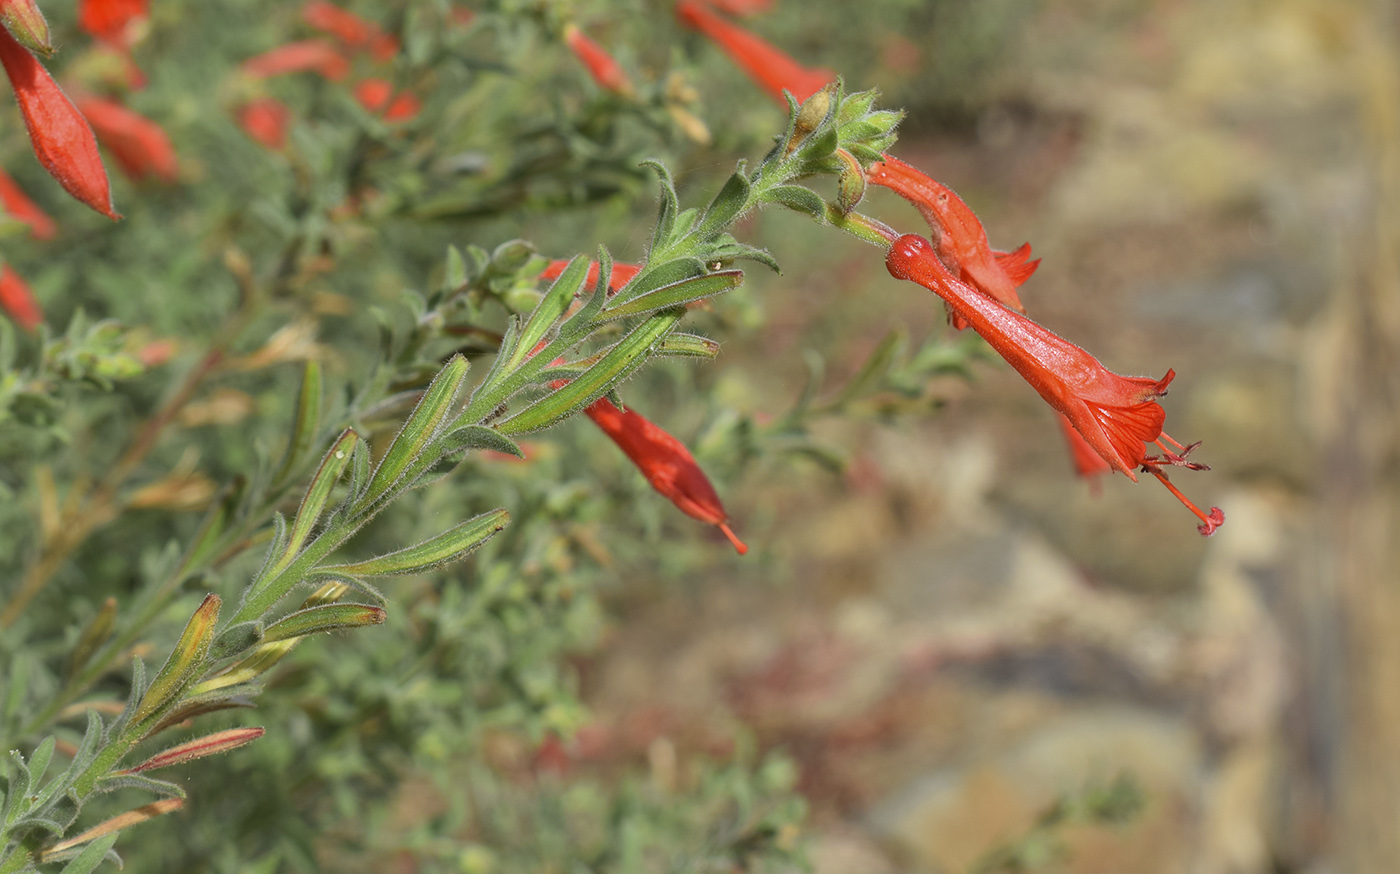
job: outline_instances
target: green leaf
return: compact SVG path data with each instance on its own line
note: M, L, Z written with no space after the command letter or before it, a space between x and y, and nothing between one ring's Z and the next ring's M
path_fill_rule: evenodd
M751 184L745 173L743 161L729 178L709 206L695 233L698 238L703 241L725 230L747 210Z
M617 306L659 288L689 279L707 275L706 263L695 257L688 256L660 262L649 263L628 283L627 288L613 298L613 305Z
M420 401L394 439L371 478L365 492L357 501L357 509L373 504L396 486L401 475L422 453L435 436L454 403L469 366L465 358L455 354L426 388Z
M289 533L282 558L272 571L273 575L289 564L305 543L316 523L320 519L331 492L350 462L356 446L360 441L359 435L352 429L346 429L326 453L300 504Z
M272 480L274 490L278 488L293 475L309 451L318 431L323 392L323 379L320 364L313 358L306 362L298 394L296 412L292 432L283 461Z
M736 241L726 235L717 238L716 243L705 251L705 263L724 262L731 262L735 260L748 260L757 262L768 267L776 273L781 274L780 264L766 250Z
M293 639L311 634L364 627L385 622L386 614L382 607L360 604L349 603L322 605L294 612L269 626L265 631L264 642Z
M507 364L506 369L513 369L535 352L535 348L555 323L568 309L581 289L588 273L589 261L581 256L575 256L532 311L520 332L520 336Z
M717 357L721 347L718 342L701 336L685 333L673 332L662 339L656 346L655 353L658 356L696 358L711 360Z
M878 94L878 90L873 89L852 94L842 101L836 117L836 124L843 125L862 117L869 113Z
M594 366L565 386L550 393L496 426L501 433L512 435L542 429L558 422L589 404L644 364L656 342L669 333L684 315L684 308L675 308L655 314L639 325L602 355Z
M650 292L629 299L625 302L604 310L601 317L606 320L644 314L721 294L742 284L744 273L739 270L726 270L668 284Z
M680 207L673 181L668 168L657 159L649 159L641 162L640 166L649 168L657 173L660 184L660 201L657 220L653 235L651 249L653 253L665 250L670 241Z
M56 737L48 736L38 745L29 758L28 766L31 773L31 781L35 788L39 786L46 772L56 745Z
M449 432L440 441L444 447L442 455L446 456L456 452L483 449L494 451L524 459L525 454L518 444L489 427L477 425L466 425Z
M254 620L233 625L219 633L211 644L208 656L212 662L237 655L255 646L262 641L264 624L260 621Z
M108 856L119 836L116 832L101 837L87 844L58 874L90 874Z
M768 202L774 202L819 219L824 219L827 205L817 193L806 187L797 185L783 185L772 188L763 195L763 201Z
M465 260L460 250L456 246L448 245L444 275L444 291L450 294L466 286L470 279Z
M140 789L163 797L186 798L186 793L180 786L172 782L153 778L140 774L113 774L105 777L99 781L96 791L102 793L128 788Z
M209 594L192 615L173 651L146 691L131 721L132 726L139 726L152 716L174 702L182 691L194 677L194 672L202 667L214 635L222 602L217 595Z
M329 574L346 574L360 576L377 576L410 574L424 572L445 563L463 558L505 527L511 521L507 510L499 509L476 517L419 544L362 562L332 566L322 569Z

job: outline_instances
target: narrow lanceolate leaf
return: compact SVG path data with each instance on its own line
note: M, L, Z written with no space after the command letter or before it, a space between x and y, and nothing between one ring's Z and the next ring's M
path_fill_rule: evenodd
M327 573L367 576L401 575L423 572L445 563L461 559L504 528L511 521L507 510L500 509L476 517L417 545L361 562L324 568Z
M739 270L725 270L669 284L604 310L601 318L612 319L643 314L681 305L717 295L733 289L742 284L744 273Z
M359 604L328 604L294 612L266 628L264 640L268 642L297 638L311 634L364 627L384 623L387 614L381 607Z
M450 432L441 439L444 457L456 452L484 449L514 456L523 459L525 454L518 444L491 428L478 425L466 425Z
M306 362L298 394L295 419L285 456L273 480L273 487L277 488L290 478L310 450L318 432L323 392L323 380L320 363L312 359Z
M111 853L118 836L114 833L95 840L82 849L58 874L91 874ZM51 848L44 853L45 860L56 860L55 857L61 855L62 851L54 852Z
M302 500L290 529L284 553L273 573L282 570L302 548L322 513L332 490L349 464L356 446L360 439L355 431L346 429L325 455L312 482Z
M129 788L160 796L182 799L186 797L185 791L177 784L139 774L118 772L107 776L98 781L96 792L103 793Z
M662 162L652 159L641 162L641 166L650 168L657 173L661 188L657 222L654 231L651 249L653 253L664 251L671 238L676 222L676 218L679 211L679 202L669 170Z
M633 372L643 364L656 343L671 331L684 315L684 308L675 308L655 314L632 330L628 335L608 349L593 366L568 384L538 400L515 415L497 425L495 429L509 436L541 429L553 425L591 403Z
M726 229L744 213L749 205L748 201L751 188L751 184L745 174L742 161L739 167L726 182L708 208L697 230L698 237L703 241Z
M546 335L551 327L563 316L581 289L588 272L588 260L576 255L537 305L522 328L518 342L506 367L513 368L533 354L536 346Z
M185 803L180 799L164 799L135 809L111 818L89 829L70 839L61 841L46 848L41 854L41 859L48 859L61 853L70 848L116 833L123 829L182 808Z
M688 279L704 276L707 272L705 263L697 258L689 256L662 261L654 261L647 264L613 300L613 304L620 304L664 286Z
M824 217L826 210L826 204L817 193L806 187L797 185L784 185L775 187L764 194L763 198L765 202L774 202L819 219Z
M29 758L28 767L31 774L31 783L36 786L40 785L46 772L56 745L56 737L48 736L39 744Z
M191 617L174 650L161 670L152 681L136 710L130 724L137 726L175 700L194 677L194 672L202 665L214 636L221 604L220 597L210 593Z
M421 454L430 441L436 436L438 429L453 406L469 365L465 358L455 354L426 388L421 399L395 438L372 476L365 493L358 502L361 507L371 504L379 499L393 487L403 473Z
M227 730L186 741L154 755L125 772L133 774L179 764L212 755L227 752L247 744L263 736L265 729L258 727L247 727Z
M660 356L711 359L716 358L720 350L719 342L697 335L676 332L666 336L655 346L655 355Z

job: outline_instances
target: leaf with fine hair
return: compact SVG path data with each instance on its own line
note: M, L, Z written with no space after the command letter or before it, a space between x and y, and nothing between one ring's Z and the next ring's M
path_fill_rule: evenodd
M745 172L744 162L741 161L735 171L726 182L707 209L695 232L699 240L703 241L726 229L738 219L749 207L749 197L752 186Z
M356 509L362 509L377 502L396 486L401 476L419 457L435 436L454 403L469 366L465 358L460 355L454 355L426 388L420 401L392 442L372 476L363 494L358 499Z
M121 868L120 859L112 850L119 835L113 833L94 840L82 848L58 874L90 874L100 864L111 855ZM61 853L45 854L45 861L55 862L64 860Z
M519 340L506 365L506 369L512 369L534 352L536 346L546 335L552 326L564 315L581 289L588 272L588 260L580 256L575 256L536 306L521 329Z
M704 262L692 255L663 261L654 261L647 264L628 284L626 288L613 298L612 305L616 306L663 287L687 280L707 275L707 270Z
M601 319L613 319L641 315L707 298L732 290L742 284L744 273L739 270L726 270L713 273L664 285L654 290L628 299L603 311Z
M412 574L426 571L443 564L463 558L505 527L510 522L510 514L502 508L473 518L419 544L365 561L323 568L327 573L360 576L378 576Z
M826 210L826 204L818 194L805 186L797 185L783 185L774 187L763 195L763 201L777 203L820 220L824 218Z
M651 248L651 252L663 251L669 243L676 224L676 217L679 210L679 202L670 172L663 162L653 159L642 161L640 166L651 169L657 173L660 184L660 203L658 209L658 216L654 230Z
M173 651L146 691L131 720L131 726L139 726L150 717L174 702L177 697L194 677L194 672L201 667L213 639L222 600L216 595L210 593L192 615Z
M385 621L386 613L382 607L351 603L347 604L328 604L297 611L282 618L268 627L265 636L265 641L272 642L300 637L312 634L357 628L381 624Z
M288 534L282 557L274 567L273 574L284 568L302 548L316 523L320 518L332 490L351 461L356 446L360 441L359 435L352 429L346 429L326 453L301 502Z
M697 335L678 332L673 332L662 339L655 347L654 354L659 357L696 358L710 360L716 358L720 350L720 344L714 340Z

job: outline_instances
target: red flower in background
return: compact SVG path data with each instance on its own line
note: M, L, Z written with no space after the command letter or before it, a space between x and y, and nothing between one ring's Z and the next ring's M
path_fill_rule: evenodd
M91 125L99 140L109 149L123 173L135 182L153 176L168 184L178 181L178 160L170 140L161 127L149 119L113 101L97 98L82 98L77 105Z
M350 73L350 63L335 46L322 40L311 39L284 44L247 60L242 63L239 69L247 76L258 79L299 72L315 72L332 82L340 82Z
M565 42L583 64L600 88L624 96L631 95L634 91L632 83L619 63L601 46L585 34L575 25L570 24L565 27L564 36Z
M41 324L43 319L42 312L28 284L7 264L0 268L0 309L13 321L24 330L32 332Z
M249 101L238 110L237 119L240 126L253 140L271 150L280 150L284 147L292 116L291 110L279 100L271 97L260 97Z
M763 39L716 14L703 0L680 0L675 7L675 14L682 24L701 33L714 42L752 79L782 105L787 105L782 93L786 88L800 103L838 77L834 72L820 68L807 68Z
M376 61L387 62L397 54L400 46L397 38L385 32L376 24L325 0L310 0L302 8L302 19L312 27L336 37L348 48L355 50L367 50Z
M408 92L403 92L393 96L392 84L386 80L372 77L357 83L354 90L356 98L367 111L379 114L388 122L406 121L416 116L421 109L421 101L414 95Z
M657 491L667 498L680 510L693 518L718 527L740 555L747 552L747 546L741 542L728 525L729 518L710 481L683 443L633 410L621 410L603 397L585 409L586 415L617 444Z
M883 161L872 164L867 173L868 181L894 191L917 208L929 224L938 253L945 262L957 270L962 281L1007 307L1021 313L1026 312L1016 290L1038 267L1040 260L1026 261L1031 251L1028 244L1011 253L998 256L990 247L985 230L973 211L950 189L915 168L887 154ZM960 330L967 324L954 312L953 326Z
M52 219L46 214L25 194L8 174L0 170L0 205L9 216L28 225L31 235L38 239L51 239L56 235L57 229Z
M148 16L148 0L80 0L78 11L78 23L81 29L96 38L112 43L127 44L130 38L132 24Z
M1035 388L1045 401L1065 417L1088 445L1112 468L1136 480L1135 468L1154 475L1201 520L1200 533L1210 535L1225 520L1222 511L1213 507L1208 514L1186 499L1167 479L1163 464L1203 469L1185 458L1192 448L1181 445L1162 432L1166 411L1154 400L1164 394L1175 373L1170 371L1161 379L1120 376L1109 371L1089 353L969 287L952 275L928 240L916 235L904 235L894 242L887 256L887 270L897 278L913 281L935 292ZM1149 443L1162 448L1162 456L1147 455ZM1167 448L1164 439L1178 452Z
M70 195L113 220L121 218L113 208L106 170L102 163L93 132L86 120L36 58L4 29L0 27L0 59L13 88L36 156L45 168Z
M614 262L610 276L609 294L615 293L625 286L641 270L644 265ZM553 281L561 275L571 261L566 259L552 261L540 275L541 279ZM589 288L598 282L600 268L598 261L591 262L585 280L585 287Z

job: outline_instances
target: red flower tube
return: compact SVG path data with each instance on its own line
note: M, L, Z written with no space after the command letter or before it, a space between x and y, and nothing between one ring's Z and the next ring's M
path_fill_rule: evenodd
M386 33L376 24L325 0L310 0L302 8L302 19L312 27L334 36L349 48L357 50L368 50L374 59L380 62L386 62L392 59L399 49L399 43L396 37Z
M350 62L330 43L315 39L293 42L278 46L243 62L239 69L247 76L258 79L299 72L316 72L328 80L335 82L341 81L350 73Z
M77 105L103 144L111 151L119 167L134 182L153 175L164 182L172 183L178 180L178 160L168 137L161 127L149 119L113 101L96 98L82 98Z
M899 159L886 155L884 161L872 164L867 174L868 182L890 189L906 199L919 210L929 225L940 256L951 265L956 265L962 280L1003 305L1021 313L1026 312L1016 290L1039 266L1039 259L1028 262L1029 245L1000 257L991 249L984 227L973 211L950 189ZM959 331L966 326L955 313L953 322Z
M52 219L46 214L25 194L8 174L0 170L0 205L9 216L28 225L31 234L37 239L52 239L56 234L56 227Z
M787 106L782 92L786 89L801 103L838 77L827 69L805 67L760 37L722 18L701 0L680 0L675 7L675 14L682 24L701 33L715 43L755 82L780 104Z
M0 309L22 329L32 332L41 324L43 319L42 312L28 284L7 264L0 268Z
M0 59L13 88L36 156L44 167L70 195L111 219L120 219L111 202L109 181L98 151L95 136L87 121L34 56L14 39L4 28L0 28Z
M604 90L625 96L631 95L634 90L631 81L619 63L600 45L584 34L576 25L570 24L565 27L564 38L566 43L583 64L597 85Z
M727 513L708 478L683 443L633 410L620 410L604 397L585 408L585 414L618 445L654 488L688 516L718 527L740 555L747 553L747 547L731 530Z
M1169 370L1162 379L1124 377L1110 372L1089 353L962 283L950 273L928 240L916 235L900 236L887 254L887 270L897 278L913 281L935 292L1059 412L1109 466L1136 481L1135 468L1154 475L1202 521L1198 529L1207 536L1225 521L1223 512L1213 506L1208 513L1195 506L1167 480L1163 464L1203 470L1203 466L1185 460L1193 446L1183 446L1162 432L1166 412L1154 400L1164 394L1175 373ZM1160 456L1147 455L1147 444L1156 444L1164 453Z
M284 147L292 115L291 110L279 100L269 97L259 97L250 101L237 111L237 121L250 138L271 150L280 150Z

